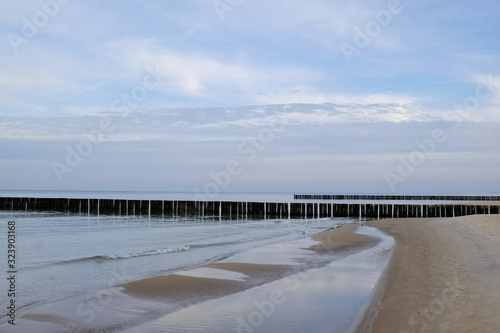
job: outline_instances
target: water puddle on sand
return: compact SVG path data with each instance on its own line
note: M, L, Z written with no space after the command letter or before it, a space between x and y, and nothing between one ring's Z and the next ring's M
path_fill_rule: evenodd
M262 332L266 333L287 332L348 332L369 299L372 291L389 260L394 244L394 239L373 228L360 227L357 233L378 237L383 240L375 246L341 258L324 267L314 269L314 263L309 263L308 268L282 279L238 293L192 306L170 314L158 319L124 331L128 333L158 332L193 333L232 332L245 333Z

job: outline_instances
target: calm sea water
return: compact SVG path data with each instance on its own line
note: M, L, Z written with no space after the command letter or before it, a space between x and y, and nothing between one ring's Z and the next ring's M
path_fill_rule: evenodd
M16 221L16 241L17 295L18 315L46 302L51 302L68 296L100 289L116 284L181 270L224 258L252 248L304 237L302 231L307 230L309 234L317 233L337 223L345 223L347 219L329 220L244 220L220 221L216 218L201 219L178 219L123 216L83 216L60 213L4 212L0 213L1 227L6 229L0 233L0 244L2 249L7 249L7 221ZM8 304L7 293L1 292L0 304ZM6 279L1 279L0 290L8 290ZM6 260L2 260L0 266L3 272L8 271ZM2 313L0 323L8 320Z

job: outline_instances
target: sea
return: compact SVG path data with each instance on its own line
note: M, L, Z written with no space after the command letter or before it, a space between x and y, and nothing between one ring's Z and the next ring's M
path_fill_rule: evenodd
M5 254L0 266L2 274L12 270L7 264L7 229L9 220L15 222L16 241L15 246L16 295L17 317L38 307L76 295L89 293L122 283L188 270L209 263L222 261L258 248L300 240L328 229L349 222L362 223L358 220L345 218L252 220L248 219L222 220L217 216L205 216L201 218L180 217L124 216L95 215L51 212L0 211L1 228L0 242ZM43 191L0 191L0 197L75 198L154 200L186 200L192 198L192 193L184 192L109 192ZM216 200L293 202L293 193L221 193ZM355 306L352 316L353 321L364 302L368 300L370 292L389 257L387 250L393 246L385 235L385 240L384 255L378 257L375 277L371 266L369 283L365 280L359 282L365 291ZM6 291L10 288L7 279L2 277L0 287L0 307L5 309L11 299ZM9 318L5 310L0 312L0 332ZM199 323L198 332L211 332L210 324ZM367 227L364 231L372 234L377 232ZM373 255L373 251L364 256L362 261ZM335 301L322 300L334 307ZM232 296L231 302L242 301ZM331 267L329 274L339 270ZM276 329L271 324L269 331ZM371 288L366 288L367 282Z

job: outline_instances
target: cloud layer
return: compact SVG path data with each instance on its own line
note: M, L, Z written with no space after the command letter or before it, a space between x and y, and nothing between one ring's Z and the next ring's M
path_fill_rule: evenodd
M500 74L498 48L500 2L489 0L473 3L463 0L450 2L362 0L342 1L317 0L229 1L225 11L217 11L212 1L149 1L145 3L117 1L21 1L4 3L0 23L4 37L0 49L0 188L41 189L154 189L191 190L210 181L209 173L224 169L228 161L237 160L245 170L224 190L265 190L390 192L384 174L395 170L439 129L447 136L403 182L398 183L398 191L482 192L498 188L498 128L500 121ZM96 135L104 118L111 128L60 184L53 170L53 162L65 163L69 149L78 150L78 144Z

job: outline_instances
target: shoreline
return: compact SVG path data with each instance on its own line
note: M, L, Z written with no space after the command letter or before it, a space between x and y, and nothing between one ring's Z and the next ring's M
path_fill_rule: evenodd
M300 271L306 271L313 268L318 268L328 265L332 259L324 256L330 254L340 256L374 246L379 240L373 237L356 233L358 226L351 223L347 223L335 228L326 230L310 237L289 242L270 245L243 252L223 260L208 264L181 272L177 272L164 276L158 276L146 279L129 282L119 286L123 288L122 293L130 296L144 299L170 303L174 301L178 304L192 304L194 299L197 303L227 295L233 294L284 278ZM215 277L223 272L240 274L241 278ZM292 244L302 242L305 246L298 249L287 249L285 244ZM204 277L197 276L197 272L204 269L212 270ZM277 245L281 251L278 256L273 256L273 250Z
M359 307L349 332L398 333L431 332L500 332L500 321L495 310L500 308L500 287L497 282L500 271L500 214L447 218L413 218L373 220L363 223L393 238L395 242L390 257L363 305ZM101 292L79 295L41 306L20 317L24 329L36 328L41 332L62 332L68 323L75 324L76 332L103 330L134 332L144 329L154 332L151 325L165 324L164 318L176 319L176 313L184 314L194 307L201 309L208 304L218 304L219 299L229 299L242 306L241 295L266 294L266 286L278 285L290 276L305 276L317 268L321 269L340 259L376 246L379 239L357 232L358 224L348 223L297 240L255 248L222 260L167 275L134 281L112 287L112 297L103 309L96 312L91 322L85 322L89 317L79 317L75 311L83 303L88 310ZM280 288L285 289L286 285L282 283Z
M198 332L275 332L294 327L297 332L345 332L351 328L360 310L367 301L373 288L389 259L389 254L395 241L373 228L363 228L359 230L356 224L347 224L331 232L321 233L313 238L321 238L324 245L331 246L336 243L334 247L335 258L330 257L327 264L325 253L314 255L323 259L310 258L304 265L294 267L292 274L248 289L244 291L193 305L144 324L124 331L124 333L152 333L160 331L191 332L184 324L189 317L189 327L196 327ZM236 263L229 262L213 264L217 267L224 265L229 270ZM236 268L234 270L241 273L244 269ZM344 248L350 242L350 249ZM237 265L247 266L246 262Z
M372 294L371 300L353 332L359 333L450 332L500 332L500 322L497 318L497 313L500 306L500 287L497 280L500 275L500 215L473 215L468 217L415 219L391 219L372 221L367 224L393 237L396 241L390 261Z
M359 225L348 223L335 228L328 229L314 235L283 243L279 243L253 249L214 263L207 264L171 274L134 281L108 288L111 295L99 311L87 312L100 301L95 295L105 295L106 290L72 297L44 305L20 317L25 330L35 326L42 332L45 326L47 332L63 331L69 322L76 329L72 331L114 330L120 326L119 332L139 324L139 328L151 321L159 320L166 315L174 314L182 309L230 295L235 295L298 274L299 278L308 275L310 270L325 267L334 261L375 246L381 240L376 237L356 233ZM90 314L82 317L81 313ZM75 312L80 307L81 312Z

